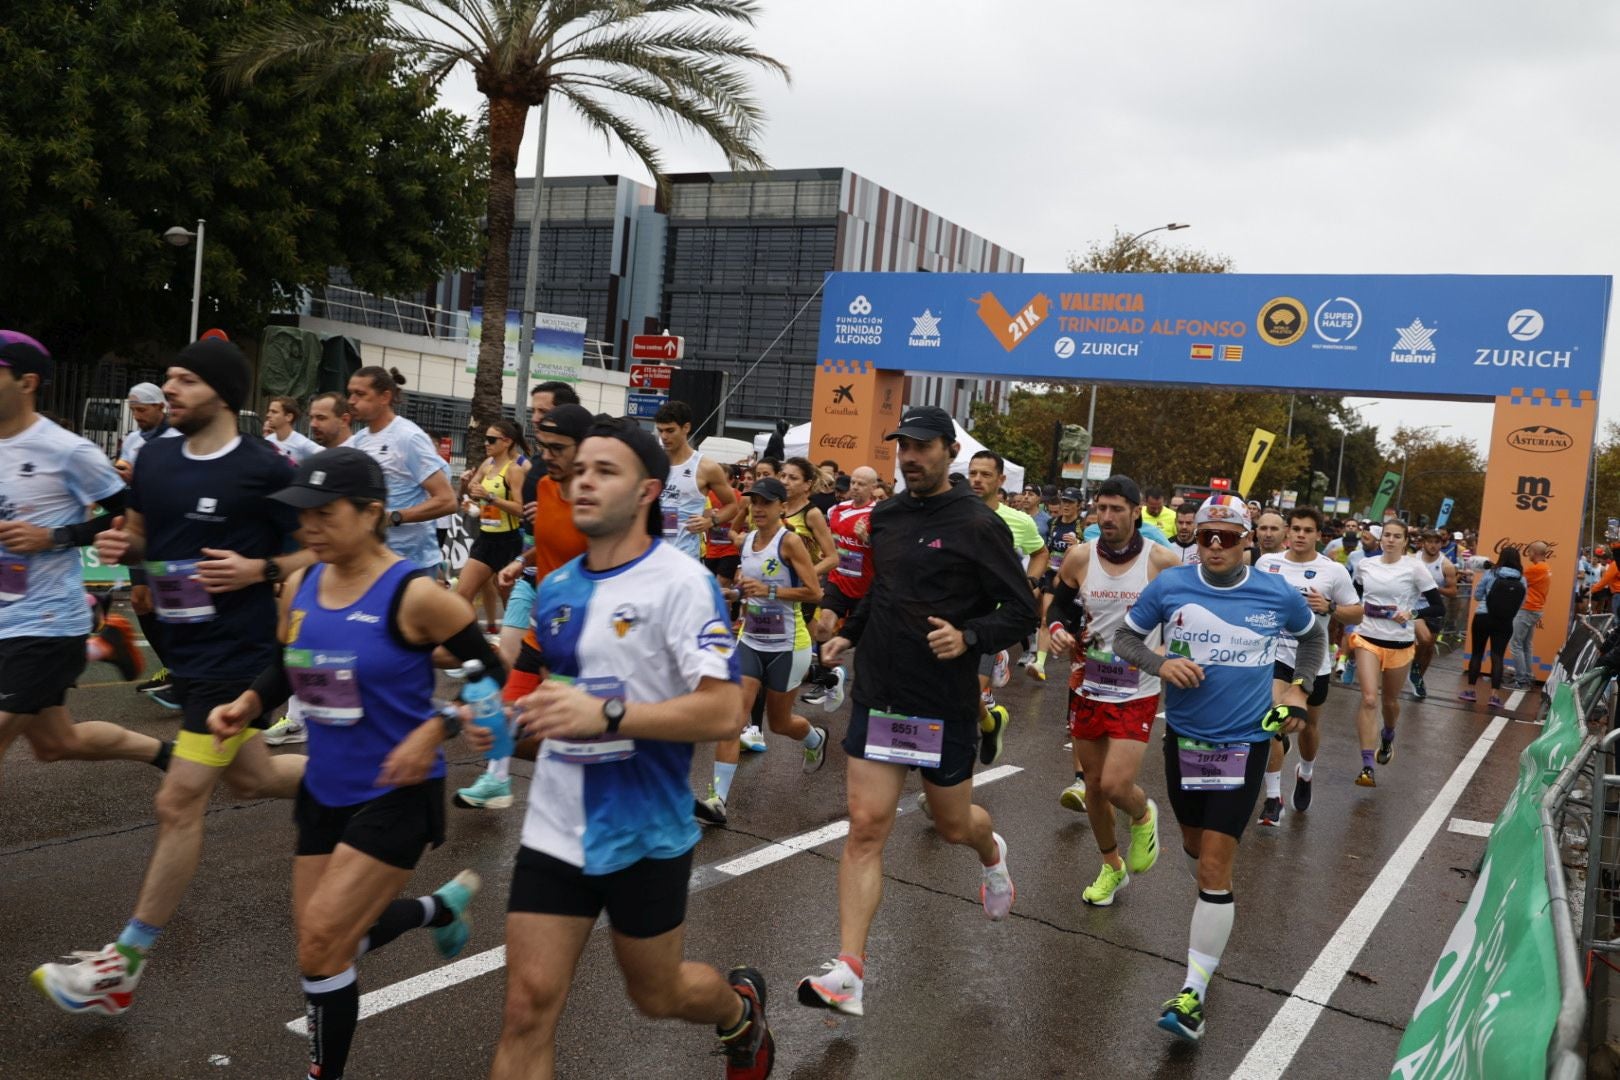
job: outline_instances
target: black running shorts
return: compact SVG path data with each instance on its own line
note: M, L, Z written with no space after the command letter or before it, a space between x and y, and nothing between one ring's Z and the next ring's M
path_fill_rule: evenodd
M979 730L977 720L945 719L944 724L944 739L941 751L941 765L937 768L925 768L919 769L923 778L937 787L953 787L969 779L978 756ZM869 707L856 703L852 709L846 733L842 743L844 750L850 757L864 759L869 715Z
M587 875L581 868L531 848L519 847L508 904L508 913L529 913L594 919L605 909L614 932L637 940L657 937L681 926L685 920L692 853L666 859L646 858L609 874Z
M1166 783L1172 808L1179 824L1184 827L1206 829L1240 839L1253 814L1262 786L1271 743L1269 739L1251 744L1246 765L1245 782L1241 788L1225 791L1184 790L1181 786L1180 756L1176 733L1166 725L1163 741Z
M835 584L829 583L823 591L821 607L826 610L832 611L839 620L845 619L853 612L860 601L847 595Z
M395 789L363 803L333 808L320 803L301 783L295 799L293 816L297 832L296 854L300 856L330 855L341 842L388 865L405 870L414 869L426 848L439 846L445 839L445 781L441 778Z
M1307 703L1311 706L1321 706L1327 699L1332 678L1328 673L1317 676L1307 689ZM1274 680L1290 683L1295 679L1294 667L1275 660L1273 676Z
M523 549L522 535L517 529L500 532L480 532L475 537L468 556L468 560L480 562L497 572L519 557Z
M740 567L740 555L727 555L725 556L706 557L702 560L705 567L718 578L729 580L734 579Z
M65 704L67 690L73 687L86 666L85 636L66 636L60 637L31 636L0 639L0 713L30 715Z

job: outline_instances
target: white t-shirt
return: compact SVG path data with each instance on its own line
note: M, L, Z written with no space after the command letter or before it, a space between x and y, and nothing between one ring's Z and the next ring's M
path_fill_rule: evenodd
M1279 575L1304 596L1311 591L1321 594L1337 606L1355 605L1361 602L1347 570L1341 564L1321 553L1308 562L1295 562L1286 553L1262 555L1255 566L1256 571ZM1286 632L1279 636L1277 661L1291 667L1295 666L1299 639ZM1332 669L1331 650L1326 650L1318 675L1329 674ZM1327 615L1317 615L1317 621L1326 629Z
M264 436L267 442L291 461L296 466L323 449L312 440L296 431L292 431L284 441L272 433Z
M1355 571L1355 582L1361 587L1364 615L1357 632L1373 639L1406 643L1414 641L1415 633L1410 620L1403 625L1392 618L1398 612L1410 613L1421 605L1423 594L1435 588L1432 576L1416 557L1407 555L1392 563L1385 562L1382 557L1366 557L1359 562Z
M119 454L119 459L128 463L133 466L141 449L149 440L149 434L138 428L125 436ZM179 437L181 432L170 426L166 425L158 438Z

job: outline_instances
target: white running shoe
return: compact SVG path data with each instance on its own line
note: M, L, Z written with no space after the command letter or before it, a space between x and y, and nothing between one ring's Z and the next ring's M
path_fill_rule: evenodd
M120 1014L130 1006L141 968L131 974L128 959L110 942L99 952L77 951L72 954L73 963L47 963L35 969L30 976L31 984L55 1005L69 1013L98 1012L108 1016Z
M1077 778L1068 786L1064 788L1060 795L1060 804L1065 808L1081 813L1086 812L1086 789L1084 780Z
M740 737L739 741L742 749L750 752L761 753L767 751L767 745L761 730L758 726L750 724L745 728Z
M306 724L288 714L264 732L263 739L267 745L276 746L305 743L309 740Z
M808 1007L829 1009L854 1016L863 1016L863 979L855 974L846 961L839 959L824 964L822 974L804 978L798 985L798 1001Z
M998 834L992 834L1000 857L996 866L982 868L981 901L988 917L993 921L1000 921L1008 915L1016 897L1016 890L1007 867L1007 847L1003 838Z
M832 668L833 684L827 688L821 702L824 711L829 713L835 711L845 701L846 693L847 674L844 668L840 666Z
M1010 680L1010 658L1007 650L1002 650L996 654L991 675L991 686L998 689L1006 686Z

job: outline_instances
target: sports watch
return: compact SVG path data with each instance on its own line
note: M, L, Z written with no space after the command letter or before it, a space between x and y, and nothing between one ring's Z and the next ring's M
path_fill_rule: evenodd
M389 521L391 526L398 527L405 523L403 517L402 512L398 510L394 510L389 513Z
M622 698L610 698L605 701L602 711L606 721L606 727L605 734L612 735L617 733L626 711L625 703Z

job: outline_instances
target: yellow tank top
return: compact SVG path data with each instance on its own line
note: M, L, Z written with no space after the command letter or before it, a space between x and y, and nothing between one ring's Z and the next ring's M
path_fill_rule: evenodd
M784 516L783 521L790 528L803 540L809 552L812 564L819 562L822 557L815 535L808 525L807 518L808 511L813 505L807 502L800 510L791 514Z
M514 531L520 524L518 517L501 509L492 503L486 503L482 506L480 518L481 531L487 533L504 533ZM486 474L481 483L486 492L493 497L508 501L511 497L505 477L512 462L508 462L495 474Z

